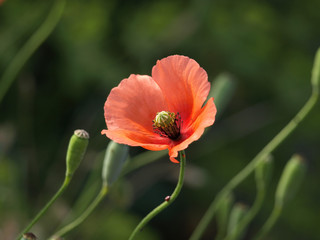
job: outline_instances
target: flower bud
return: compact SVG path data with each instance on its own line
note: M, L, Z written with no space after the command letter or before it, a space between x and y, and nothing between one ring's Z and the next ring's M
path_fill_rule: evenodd
M37 238L33 233L29 232L28 233L24 233L21 239L22 240L36 240Z
M89 140L89 134L84 130L75 130L74 133L71 138L69 144L66 159L66 176L72 176L78 167L84 156Z
M107 148L103 164L102 176L103 184L107 186L111 185L118 177L122 169L124 163L128 156L129 147L127 145L119 144L113 141L110 141Z
M306 173L306 165L304 160L300 155L295 154L291 158L286 165L284 169L281 177L279 181L275 196L277 205L281 206L291 199L297 191Z
M236 203L233 207L230 213L228 229L228 232L229 234L236 230L239 223L243 218L247 212L248 211L248 207L245 205L241 203Z
M271 178L273 166L273 158L271 155L267 155L266 157L259 162L255 170L255 177L257 182L262 182L263 186L264 185L268 184Z

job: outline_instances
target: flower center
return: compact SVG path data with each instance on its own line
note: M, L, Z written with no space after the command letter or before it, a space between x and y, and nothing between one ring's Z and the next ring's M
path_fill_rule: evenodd
M177 139L180 135L181 118L178 112L177 114L167 111L160 111L162 112L158 112L154 120L153 121L153 126L154 132L158 133L159 135L163 137L167 137L173 140Z

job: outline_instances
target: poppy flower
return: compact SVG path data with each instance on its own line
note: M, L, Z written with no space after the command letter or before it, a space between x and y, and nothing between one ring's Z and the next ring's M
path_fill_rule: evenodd
M190 143L199 139L203 133L205 128L213 124L215 120L216 108L212 97L204 104L210 89L210 85L206 72L196 61L185 56L175 55L157 61L156 65L152 68L152 76L131 74L129 78L122 80L118 86L112 89L104 105L104 113L106 124L108 129L101 132L117 143L133 146L140 146L146 149L154 151L168 149L171 162L179 163L176 159L178 152L187 148Z

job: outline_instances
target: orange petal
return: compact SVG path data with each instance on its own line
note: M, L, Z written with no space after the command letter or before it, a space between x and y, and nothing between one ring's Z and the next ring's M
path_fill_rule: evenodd
M199 113L203 104L207 97L210 90L210 82L209 84L206 71L194 60L184 56L174 55L163 59L157 62L152 71L152 76L159 86L164 95L164 97L168 104L170 111L177 113L179 112L183 121L187 125L191 124Z
M138 75L131 75L128 79L124 79L116 88L113 88L108 97L104 107L105 118L108 130L103 130L103 133L116 142L134 146L153 145L162 145L168 143L167 139L161 137L153 131L152 122L157 112L167 109L162 93L158 85L154 82L152 78L148 76Z
M163 150L168 148L169 141L168 140L163 138L156 140L150 140L154 137L152 136L147 136L143 135L138 132L134 132L125 130L102 130L101 134L104 134L109 138L118 143L133 146L140 146L146 149L156 151Z
M179 163L178 159L177 161L176 158L178 156L178 152L176 151L172 151L172 149L169 149L169 155L171 162L175 163Z
M200 113L189 129L185 129L183 130L187 132L182 132L184 139L180 142L169 147L169 150L170 160L174 162L173 159L174 159L178 156L178 152L187 148L189 144L199 139L203 133L205 128L213 124L215 120L216 110L215 104L213 102L213 98L210 98L205 106L202 108Z

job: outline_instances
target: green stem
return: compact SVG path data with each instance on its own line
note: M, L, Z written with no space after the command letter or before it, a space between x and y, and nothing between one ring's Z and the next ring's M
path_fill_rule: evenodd
M143 228L147 223L162 211L166 208L176 199L180 192L183 185L184 176L185 164L186 160L185 153L186 152L182 151L180 153L180 168L179 179L176 187L170 198L162 203L157 207L150 212L138 225L134 230L131 235L129 239L130 240L134 239L134 238Z
M70 223L64 227L59 230L50 237L50 239L55 239L63 236L67 233L81 224L93 211L104 198L107 195L108 191L108 187L105 185L103 185L99 193L92 203L90 205L80 216Z
M219 192L214 200L209 207L207 211L201 220L191 236L189 240L198 240L202 235L211 221L216 211L220 201L233 189L238 185L254 170L258 163L273 151L288 137L299 124L307 115L315 105L318 99L318 84L313 84L312 94L307 102L291 121L260 151L253 160L234 177L230 180L228 184Z
M30 223L19 235L16 239L16 240L20 240L23 234L29 231L32 227L44 214L48 209L56 200L65 190L68 186L70 182L72 177L70 176L66 176L64 182L56 193L51 199L42 209L34 218Z
M282 210L282 206L278 206L280 205L274 207L272 212L271 214L262 228L254 239L255 240L259 240L263 238L272 228L275 224L281 214Z
M64 235L72 230L81 224L91 213L104 198L107 194L108 190L107 186L103 185L101 189L99 194L97 195L95 199L83 213L76 219L67 225L63 227L51 236L49 239L53 239L64 236ZM122 176L136 169L156 160L168 153L165 151L158 151L156 152L152 151L148 151L141 154L134 158L129 162L133 164L126 165L122 172ZM93 188L92 187L89 183L90 188Z
M26 62L36 50L41 45L54 29L61 17L64 9L65 4L65 0L56 0L55 4L52 8L46 19L43 23L38 29L30 38L15 56L10 65L6 69L1 79L0 84L0 103L19 72Z

